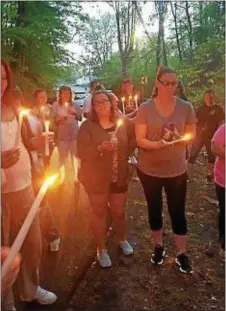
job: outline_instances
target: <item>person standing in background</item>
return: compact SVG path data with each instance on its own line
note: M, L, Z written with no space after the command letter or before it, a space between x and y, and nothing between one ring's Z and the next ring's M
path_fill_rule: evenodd
M53 121L51 109L52 107L47 102L47 95L45 89L38 89L33 93L34 101L34 105L31 110L31 112L27 118L33 135L37 137L37 136L45 134L45 123L46 121L50 123L50 129L53 128ZM49 206L48 199L48 194L42 202L42 204L39 213L40 219L41 231L48 244L51 251L59 251L60 241L59 233L56 227L51 207ZM32 181L35 193L38 193L43 179L47 170L48 170L49 166L50 159L53 151L54 145L54 132L51 132L53 142L49 144L50 148L50 154L45 156L45 151L42 145L41 145L35 150L30 151L30 154L32 166Z
M88 119L90 115L91 109L92 95L98 85L100 84L98 80L94 80L90 82L90 93L84 100L83 107L83 111L84 117Z
M200 106L196 111L196 117L197 121L196 128L197 133L196 138L192 145L191 152L188 162L191 164L195 164L197 158L203 146L205 145L207 153L208 159L208 163L207 170L208 170L206 178L206 183L209 184L212 182L213 176L213 168L215 160L215 156L211 150L211 140L214 134L218 128L224 120L224 114L223 110L220 106L215 103L215 98L213 90L209 90L204 93L204 105Z
M76 157L77 151L76 140L79 127L79 123L78 122L82 120L82 112L80 106L72 100L72 91L70 87L66 86L62 86L59 91L59 99L53 103L52 108L53 115L56 126L56 141L59 153L60 161L60 166L64 166L69 155L71 158L74 164L74 157ZM75 174L77 175L77 172L78 165L76 165ZM75 181L77 181L77 176L75 175Z

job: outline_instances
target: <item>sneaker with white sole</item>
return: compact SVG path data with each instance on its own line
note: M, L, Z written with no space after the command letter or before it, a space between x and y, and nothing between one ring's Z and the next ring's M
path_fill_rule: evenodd
M39 286L38 285L36 292L36 294L34 298L30 300L31 299L24 299L22 296L20 297L22 301L30 302L35 301L42 305L50 305L54 303L57 299L57 296L53 293L44 289Z
M101 267L106 268L108 268L112 266L112 263L110 258L108 254L106 249L102 249L104 250L97 251L97 259Z
M119 247L120 247L124 255L132 255L134 251L133 250L132 246L130 244L126 239L125 241L123 241L119 243Z
M57 296L53 293L44 289L39 286L38 286L34 300L35 300L40 304L44 305L48 305L52 304L57 300Z
M154 253L152 255L151 262L155 265L162 265L164 260L165 255L165 251L164 247L158 244L156 246L155 244Z
M184 253L177 255L176 259L175 260L175 261L179 268L180 272L187 274L192 274L193 270L192 272L192 266L190 262L189 257Z
M53 252L58 252L60 248L60 244L61 240L59 236L58 238L57 238L51 242L50 243L50 251Z

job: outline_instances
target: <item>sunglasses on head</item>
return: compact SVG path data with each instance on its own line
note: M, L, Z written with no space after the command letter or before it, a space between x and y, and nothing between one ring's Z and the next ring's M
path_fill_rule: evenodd
M178 82L176 81L168 82L170 81L162 81L158 78L157 80L164 86L176 86Z

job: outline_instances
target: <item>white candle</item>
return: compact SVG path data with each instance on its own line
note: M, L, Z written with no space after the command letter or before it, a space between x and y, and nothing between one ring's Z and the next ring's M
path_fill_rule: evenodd
M23 119L23 117L28 115L29 113L29 109L21 109L20 113L19 111L19 116L18 129L16 138L15 143L15 147L18 147L19 145L21 134Z
M49 126L50 122L49 121L45 121L45 156L49 156L50 155L49 144L48 135L49 137Z
M15 239L13 244L9 251L9 253L6 259L3 263L2 268L2 278L7 274L16 256L20 250L32 223L35 217L39 207L48 189L48 188L54 181L58 176L58 174L55 174L46 180L39 191L39 192L34 201L25 219L23 225L22 225L16 238Z
M125 98L123 96L121 99L122 102L123 114L125 114Z
M116 129L115 130L112 134L112 139L113 139L117 137L117 133L120 127L123 123L123 122L120 118L117 123Z
M138 100L138 95L135 95L134 98L136 107L136 111L138 109L138 105L137 98Z
M166 143L169 145L173 145L180 142L184 142L189 140L193 137L192 136L191 134L185 134L182 138Z

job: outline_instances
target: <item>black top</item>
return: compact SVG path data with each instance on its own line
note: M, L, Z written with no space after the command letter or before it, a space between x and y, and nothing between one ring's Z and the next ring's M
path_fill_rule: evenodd
M219 106L218 105L208 106L205 105L200 107L196 110L197 126L197 131L207 135L207 137L212 138L212 137L222 121L224 120L224 114L223 109Z

